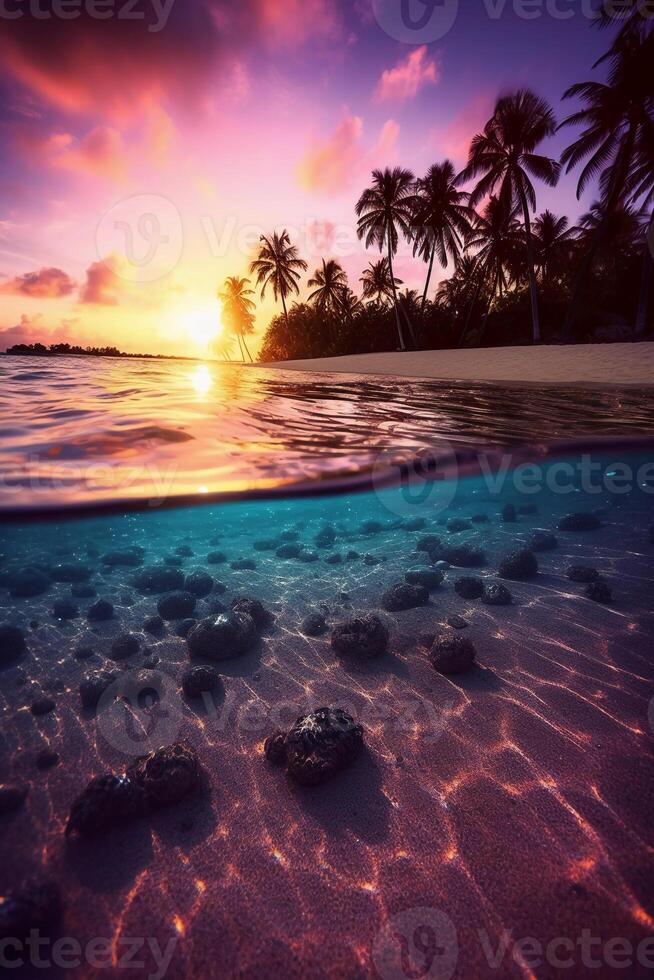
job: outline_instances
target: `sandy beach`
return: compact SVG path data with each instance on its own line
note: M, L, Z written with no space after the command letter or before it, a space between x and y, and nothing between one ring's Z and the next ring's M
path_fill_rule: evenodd
M650 385L654 383L654 342L634 343L570 345L566 346L515 347L451 350L436 350L377 353L270 363L263 366L287 370L439 379L446 380L525 383L538 385L555 384Z

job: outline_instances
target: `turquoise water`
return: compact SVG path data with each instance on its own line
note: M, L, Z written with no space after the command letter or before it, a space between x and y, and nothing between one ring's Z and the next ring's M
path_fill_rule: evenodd
M17 519L1 527L0 622L19 628L26 648L14 658L4 652L0 678L0 783L27 789L22 807L2 819L2 875L13 888L29 873L56 879L65 909L56 935L73 935L85 948L92 937L109 937L117 977L119 940L141 935L173 946L166 977L209 975L219 956L221 975L382 976L390 933L404 928L402 915L445 916L457 937L460 975L493 976L478 929L496 946L505 927L540 940L579 935L590 921L603 937L624 936L635 946L652 931L650 829L654 541L652 453L593 447L560 459L513 455L478 458L455 480L451 468L435 474L433 455L394 472L405 484L387 488L381 467L367 491L123 511L53 520ZM86 842L70 841L63 832L72 802L92 775L125 771L137 756L182 739L194 746L207 781L204 794ZM300 787L264 757L264 739L320 706L342 707L362 726L365 753L321 787ZM271 614L244 649L225 659L191 656L192 625L224 615L243 597L255 598ZM338 623L374 615L387 630L388 646L375 657L342 656L331 641ZM430 659L436 637L457 635L472 641L477 661L461 675L440 674ZM207 664L220 676L217 690L196 700L183 694L182 677L191 662ZM80 683L99 669L113 674L96 708L81 702ZM533 546L538 569L506 577L505 556ZM151 626L171 591L195 589L182 612ZM411 593L400 610L388 591L431 572L427 594ZM591 568L605 588L570 574L571 565ZM496 584L510 590L509 605L488 604ZM112 604L109 619L88 618L98 599ZM523 975L510 957L503 976ZM34 715L33 705L45 699L52 707Z

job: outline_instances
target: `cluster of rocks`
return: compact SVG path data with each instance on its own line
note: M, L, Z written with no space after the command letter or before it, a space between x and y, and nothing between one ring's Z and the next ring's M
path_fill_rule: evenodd
M363 728L344 709L336 707L322 707L298 718L288 732L277 731L265 740L264 749L267 760L276 765L285 765L287 774L302 785L312 786L323 782L352 762L363 748Z

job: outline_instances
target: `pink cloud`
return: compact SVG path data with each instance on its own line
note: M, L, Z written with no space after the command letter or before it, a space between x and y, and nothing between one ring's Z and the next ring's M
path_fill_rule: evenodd
M63 342L76 343L80 342L71 329L77 327L78 321L74 319L62 319L58 327L49 326L45 324L42 314L38 313L32 316L22 315L18 324L5 328L0 328L0 352L17 344L30 344L40 342L46 345Z
M322 140L313 140L312 144L299 163L298 174L301 186L307 190L335 194L345 192L358 181L365 172L373 167L380 157L386 158L393 152L399 131L399 125L392 120L388 120L382 128L376 145L369 151L362 145L363 123L359 116L346 115L330 136Z
M375 99L380 102L389 100L402 101L415 97L421 88L429 84L436 84L440 79L440 71L436 61L427 57L427 46L423 45L413 51L404 59L400 60L396 66L383 72L375 91Z
M55 153L53 164L69 171L98 177L118 183L125 178L127 167L127 153L121 134L115 129L105 126L97 126L78 142L70 136L54 137L50 140L51 146Z
M122 282L119 272L121 265L121 258L117 255L111 255L102 260L94 263L86 270L86 281L80 292L80 302L86 304L93 304L109 306L117 306L122 290Z
M259 26L264 37L276 45L282 44L292 46L305 43L309 38L321 38L331 39L338 38L342 32L342 22L337 3L332 0L286 0L282 3L278 0L256 0Z
M495 99L492 94L483 94L476 97L442 127L437 128L432 131L432 141L438 148L441 155L447 156L461 166L466 163L470 144L474 135L481 130L491 115Z
M76 287L75 283L63 270L53 267L27 273L14 278L0 286L0 293L22 295L37 298L58 298L70 295Z

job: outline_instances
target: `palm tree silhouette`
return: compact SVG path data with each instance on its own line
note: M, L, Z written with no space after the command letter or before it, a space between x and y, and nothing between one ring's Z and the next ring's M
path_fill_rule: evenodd
M297 248L292 245L287 231L283 230L280 235L275 232L272 236L261 236L258 257L250 263L250 272L256 275L256 284L261 287L261 298L264 298L266 289L270 284L276 301L281 298L285 318L288 324L288 314L286 304L286 297L293 293L299 294L298 284L300 277L299 271L306 271L307 263L298 256Z
M625 204L632 204L644 197L646 205L651 204L654 194L654 106L651 79L651 64L654 57L654 31L646 32L644 18L628 20L611 48L601 61L611 59L607 83L591 81L575 84L564 93L563 98L580 98L583 108L564 119L560 126L581 125L585 128L575 141L563 151L562 160L568 173L585 160L578 182L577 195L579 199L589 181L599 177L604 220L598 224L576 278L573 294L564 325L564 336L569 337L573 329L585 283L602 240L607 232L612 212ZM645 241L644 250L643 285L637 318L637 331L644 327L648 293L647 281L651 276L651 256Z
M489 282L487 313L494 298L497 294L501 297L511 283L520 277L519 258L524 244L523 229L517 218L519 211L518 207L514 206L507 210L503 202L496 196L491 196L482 214L477 219L475 229L466 246L466 250L475 250L476 276L476 288L469 307L465 323L458 344L462 346L469 327L471 316L483 287Z
M426 302L435 256L443 267L448 267L448 254L457 262L476 217L474 210L467 204L470 195L457 189L459 180L451 161L446 160L441 164L436 164L430 167L425 177L417 181L416 201L413 217L414 255L419 254L429 265L420 308L422 313Z
M541 281L545 287L552 280L559 282L569 267L574 242L577 235L577 229L569 227L569 219L565 216L558 216L547 210L534 219L533 230L535 249L535 261L540 273Z
M380 252L386 247L389 270L400 350L406 349L399 313L392 258L397 251L399 237L398 230L410 241L411 235L411 224L415 198L415 178L411 171L398 167L391 169L373 170L371 186L363 191L355 207L355 211L358 218L357 233L360 239L365 238L366 248L373 244L378 245Z
M555 117L548 103L529 90L524 89L500 98L497 102L493 116L487 123L483 132L474 137L470 148L468 164L460 176L464 182L481 176L470 196L470 204L474 206L499 187L498 200L507 213L515 206L520 206L524 223L534 343L540 342L540 328L537 284L534 266L530 211L536 211L536 196L531 176L555 187L560 173L560 164L551 158L535 153L536 149L545 138L553 134L556 129Z
M332 259L326 261L322 259L322 268L316 269L312 278L308 279L308 284L313 290L308 297L308 302L313 302L318 310L324 313L333 314L342 309L343 295L348 288L347 275L339 263Z
M231 276L226 279L222 289L218 294L223 306L223 315L228 326L233 332L237 339L241 350L242 359L245 360L243 353L244 347L251 363L253 360L244 337L254 331L254 317L255 303L249 298L254 295L253 290L249 288L250 279Z
M362 295L365 300L374 300L384 305L387 300L392 301L393 297L393 286L391 279L388 261L385 257L375 262L370 262L368 266L363 272L359 280L362 284ZM402 285L402 280L395 278L395 286Z

